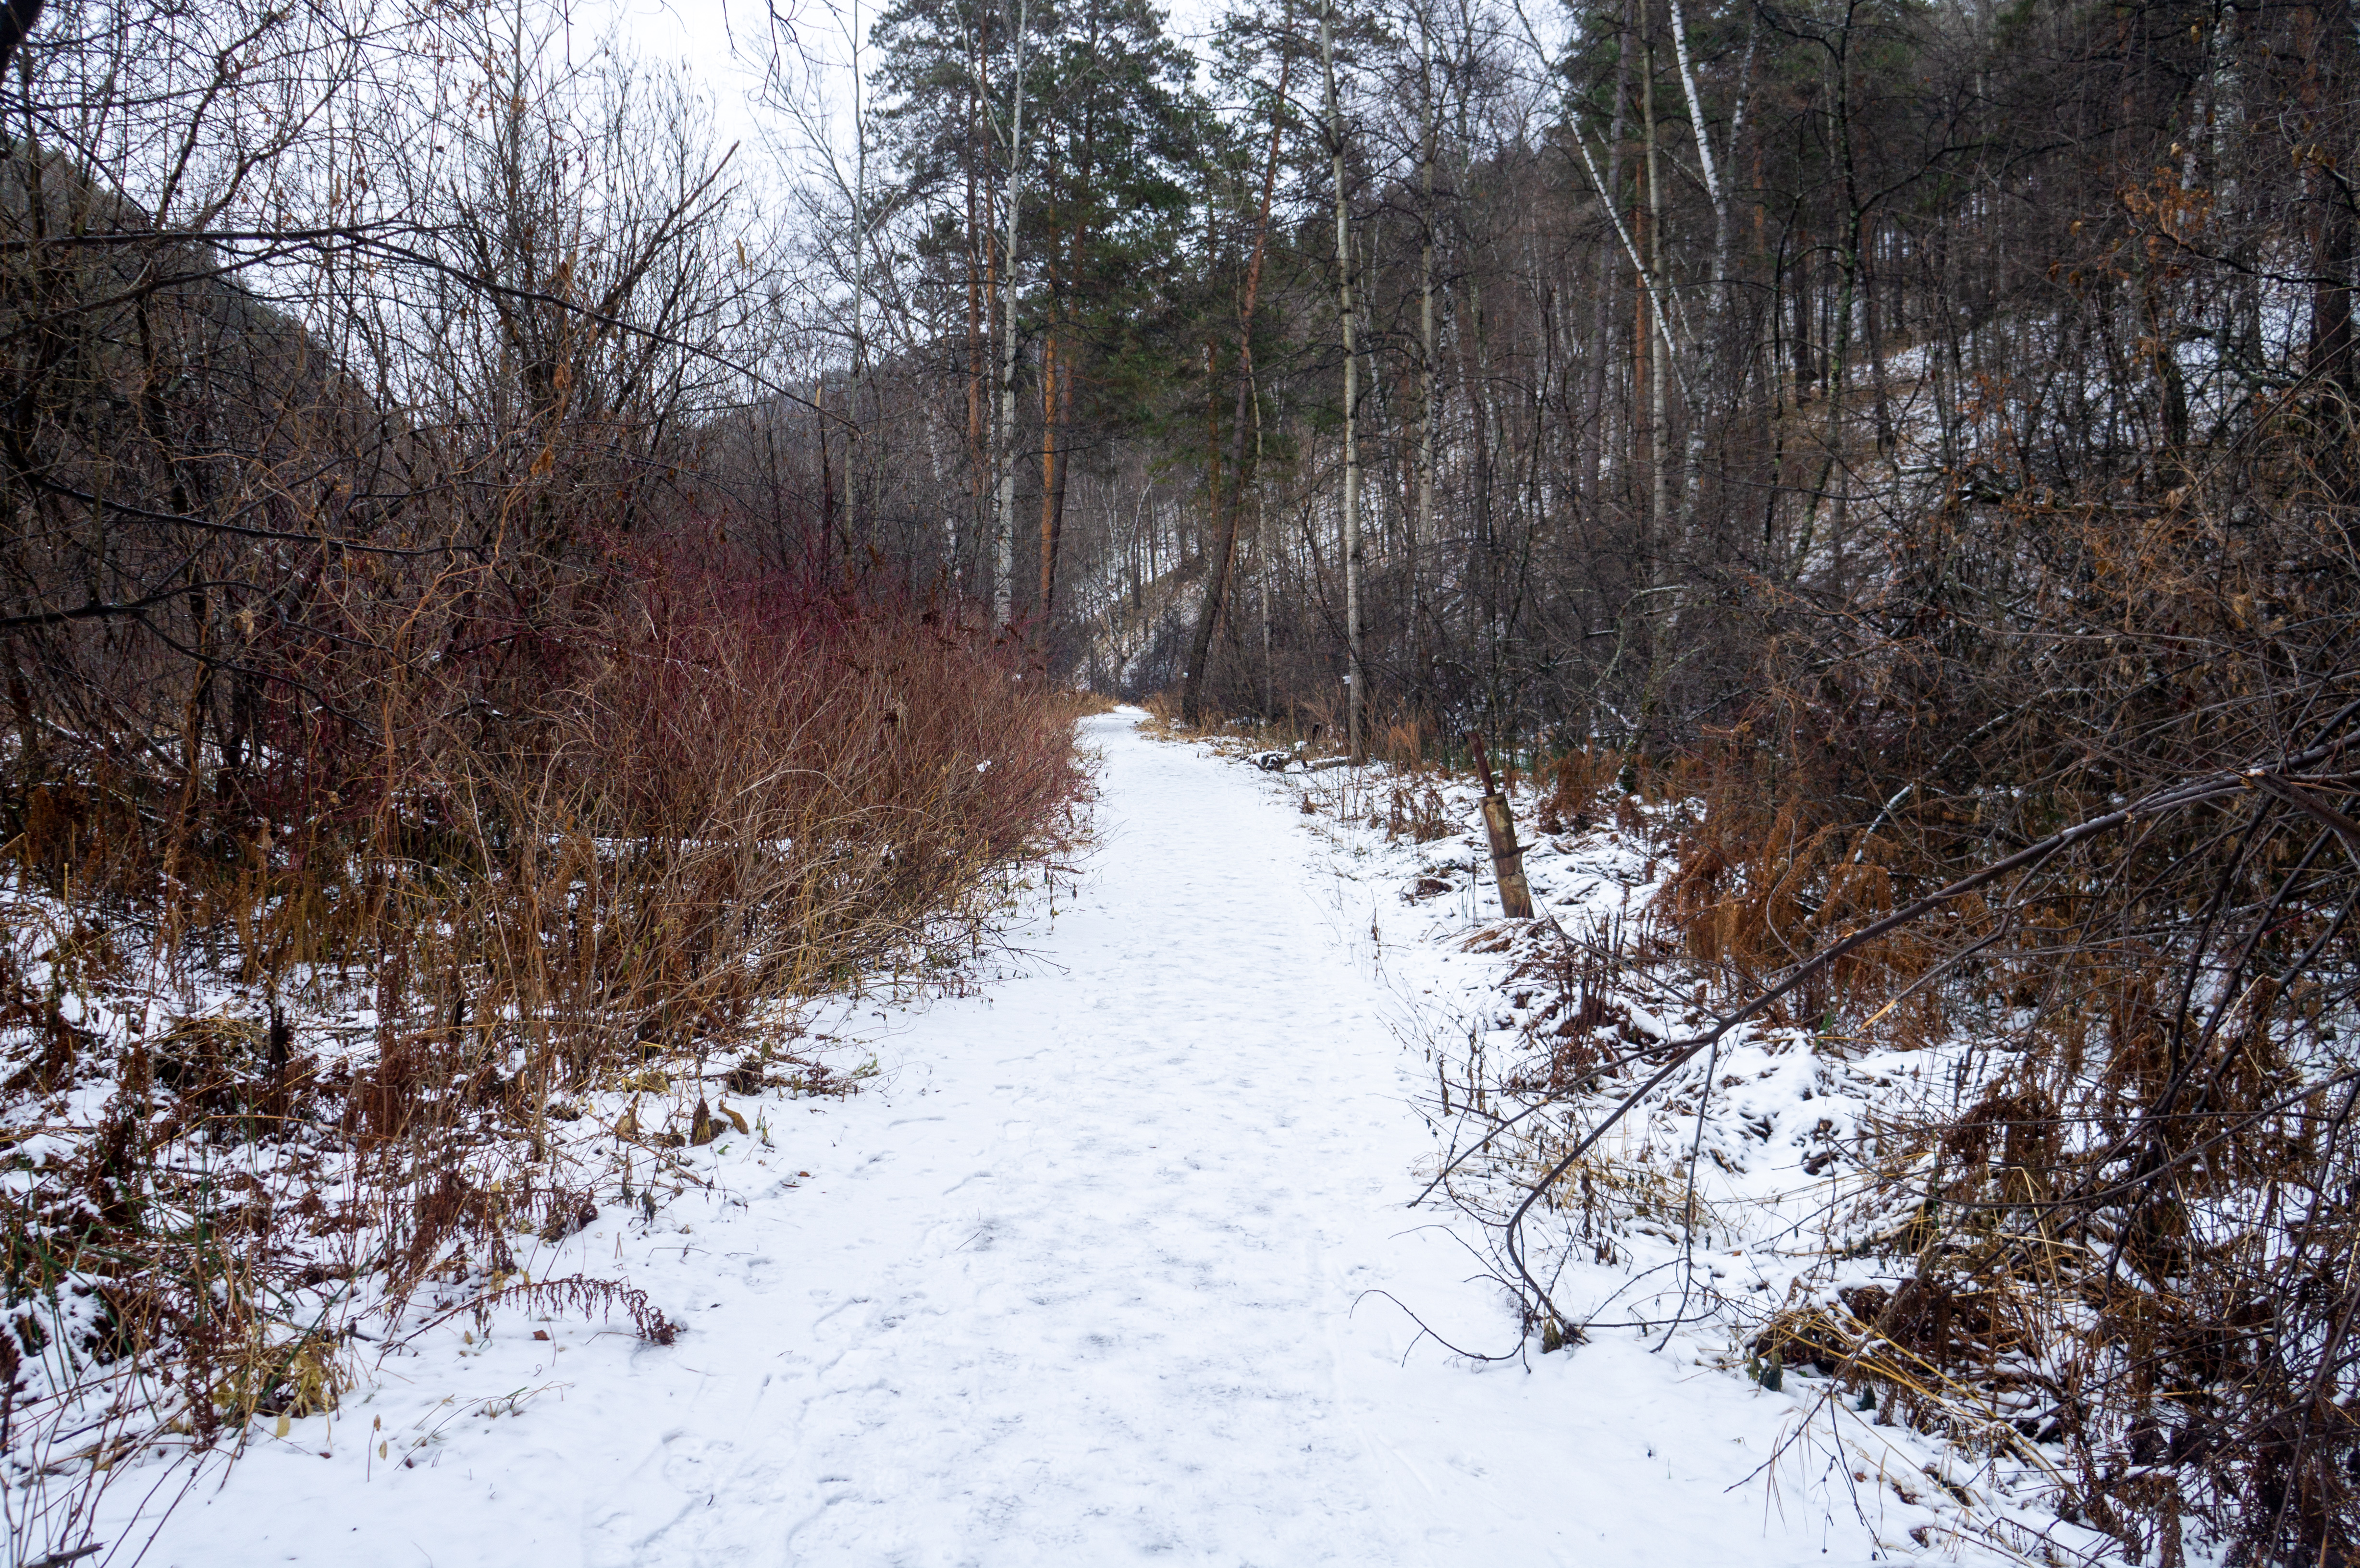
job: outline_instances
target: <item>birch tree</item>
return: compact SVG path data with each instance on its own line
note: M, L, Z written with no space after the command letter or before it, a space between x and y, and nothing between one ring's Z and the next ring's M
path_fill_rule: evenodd
M1364 757L1363 714L1366 682L1360 600L1363 557L1360 511L1360 476L1358 430L1360 387L1352 281L1353 254L1349 213L1345 125L1338 90L1335 62L1335 0L1321 0L1320 44L1326 128L1333 180L1337 318L1343 352L1343 461L1342 517L1347 647L1346 700L1349 753L1356 762Z

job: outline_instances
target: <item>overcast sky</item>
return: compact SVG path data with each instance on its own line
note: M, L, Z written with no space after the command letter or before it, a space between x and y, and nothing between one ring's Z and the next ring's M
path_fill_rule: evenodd
M648 58L683 62L696 75L713 100L722 142L740 141L748 158L782 138L793 142L792 120L759 102L763 75L758 62L769 45L770 12L763 0L574 0L569 8L575 36L591 42L617 24L634 49ZM835 107L837 139L848 146L850 34L855 21L862 39L884 5L878 0L781 0L781 12L792 12L798 41L805 51L837 67L824 88ZM1164 7L1171 34L1196 48L1221 7L1222 0L1179 0Z
M812 171L811 136L789 114L764 99L762 65L771 40L769 0L555 0L570 16L573 33L587 48L613 27L642 57L683 64L712 103L720 145L740 147L733 164L754 191L775 191L780 175L790 179ZM833 143L843 168L852 157L850 60L856 30L865 53L868 31L889 0L776 0L780 10L792 16L800 54L824 67L804 82L813 122ZM1174 0L1164 7L1169 34L1205 57L1204 44L1213 22L1235 0ZM1561 44L1570 10L1554 0L1525 0L1520 8L1541 28L1549 46Z

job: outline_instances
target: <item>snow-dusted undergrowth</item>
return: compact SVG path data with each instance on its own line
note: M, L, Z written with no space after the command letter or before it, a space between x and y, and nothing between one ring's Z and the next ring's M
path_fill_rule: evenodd
M266 1443L302 1442L308 1426L337 1427L432 1342L456 1334L464 1350L499 1316L522 1314L657 1345L674 1340L680 1302L653 1301L615 1262L625 1228L660 1229L673 1201L781 1168L772 1126L804 1105L832 1105L877 1071L859 1032L870 995L777 1003L719 1055L648 1051L639 1076L575 1083L545 1106L518 1104L522 1050L493 1051L488 1083L424 1091L438 1125L428 1139L368 1138L353 1126L385 1035L365 984L337 973L300 973L276 989L240 981L232 964L163 963L132 929L97 927L52 898L13 887L0 898L7 928L0 1023L14 1074L0 1127L0 1192L11 1206L0 1356L9 1384L0 1434L0 1489L14 1562L97 1546L92 1562L131 1562L169 1508ZM374 1428L381 1464L415 1465L452 1419L516 1413L538 1393L528 1385L471 1399L455 1384L410 1429ZM975 975L952 969L925 980L880 978L888 998L968 985Z
M1094 851L1078 887L1018 888L1006 952L953 995L845 997L792 1044L807 1066L604 1097L562 1126L581 1204L547 1218L519 1206L502 1257L453 1259L393 1323L350 1303L339 1400L285 1400L198 1466L168 1440L119 1444L94 1514L104 1561L561 1563L1650 1563L2076 1561L2108 1543L2043 1513L2024 1464L1834 1401L1805 1356L1768 1377L1756 1341L1777 1312L1872 1279L1879 1258L1831 1254L1895 1218L1862 1209L1854 1174L1887 1112L1942 1063L1786 1029L1756 1030L1697 1073L1633 1126L1529 1237L1560 1307L1588 1324L1587 1339L1553 1354L1518 1312L1488 1225L1555 1134L1536 1116L1419 1202L1421 1187L1583 1039L1639 1051L1695 1007L1657 969L1596 957L1636 942L1664 866L1646 819L1575 827L1533 847L1534 887L1573 937L1497 920L1469 792L1348 769L1279 778L1138 733L1131 712L1087 722L1104 758ZM709 1143L674 1142L660 1110L704 1097L738 1113ZM290 1312L350 1288L331 1268ZM633 1306L678 1331L667 1345L633 1323ZM1568 1123L1598 1103L1579 1094L1544 1115ZM318 1180L344 1157L323 1146L305 1153ZM859 1071L857 1094L812 1093Z
M1918 1216L1891 1176L1927 1152L1910 1135L1929 1124L1929 1104L1954 1109L1981 1090L1972 1040L1900 1041L1875 1029L1848 1036L1800 1019L1743 1025L1677 1073L1535 1203L1517 1234L1528 1266L1574 1334L1561 1353L1577 1366L1603 1344L1640 1344L1665 1358L1715 1369L1782 1413L1777 1451L1873 1531L1886 1553L1939 1552L2046 1563L2121 1561L2119 1541L2056 1517L2057 1480L2069 1457L2016 1403L1950 1388L1899 1354L1879 1364L1923 1385L1899 1399L1842 1360L1861 1326L1914 1273ZM1382 971L1400 1001L1395 1021L1426 1066L1422 1107L1434 1137L1427 1203L1480 1221L1487 1271L1529 1315L1527 1339L1510 1328L1461 1348L1479 1354L1546 1354L1562 1343L1505 1250L1505 1225L1538 1179L1661 1060L1656 1050L1695 1034L1734 998L1688 964L1659 911L1686 805L1623 800L1607 822L1579 818L1550 834L1532 831L1547 809L1530 789L1514 793L1526 872L1544 920L1502 920L1473 784L1373 768L1292 775L1290 788L1328 844L1337 876L1371 908ZM1853 1334L1815 1342L1819 1314L1835 1314ZM1753 1479L1776 1495L1776 1465Z

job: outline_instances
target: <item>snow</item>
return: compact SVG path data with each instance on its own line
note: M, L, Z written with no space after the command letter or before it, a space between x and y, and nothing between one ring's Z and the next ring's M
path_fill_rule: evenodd
M1825 1454L1798 1446L1764 1471L1799 1406L1700 1361L1688 1343L1608 1331L1563 1354L1525 1347L1471 1222L1445 1207L1408 1208L1438 1149L1415 1097L1431 1081L1382 925L1403 909L1393 882L1344 876L1291 782L1141 734L1132 709L1087 722L1103 760L1096 850L1078 889L1033 894L1000 975L966 996L861 1014L879 1073L847 1099L741 1101L768 1134L689 1151L704 1181L646 1220L608 1202L595 1225L525 1263L536 1278L625 1279L687 1330L669 1347L637 1341L625 1323L508 1311L451 1319L390 1353L334 1415L256 1427L234 1466L126 1465L106 1495L102 1539L138 1536L169 1505L148 1563L1019 1564L1847 1564L1915 1557L1875 1487L1830 1481Z
M1861 1379L1837 1380L1788 1338L1798 1321L1829 1311L1850 1318L1849 1288L1899 1289L1921 1263L1905 1236L1933 1149L1901 1155L1887 1137L1938 1123L1984 1086L1993 1042L1971 1028L1931 1040L1877 1026L1883 1009L1848 1033L1805 1020L1752 1019L1674 1072L1524 1222L1520 1245L1562 1314L1591 1334L1641 1324L1674 1355L1752 1379L1789 1406L1781 1471L1851 1493L1831 1505L1870 1526L1886 1560L2074 1563L2125 1561L2121 1542L2057 1516L2074 1455L2035 1438L2049 1414L2030 1393L1960 1382L1896 1420L1890 1382L1874 1406L1856 1406ZM1417 1103L1448 1138L1447 1189L1460 1209L1491 1222L1480 1232L1495 1277L1513 1275L1500 1226L1533 1182L1647 1073L1646 1065L1583 1073L1567 1056L1630 1055L1694 1036L1739 1000L1714 967L1693 965L1659 904L1701 801L1603 798L1589 803L1612 819L1530 836L1523 865L1546 920L1502 920L1472 783L1368 768L1306 780L1302 790L1338 876L1394 908L1380 964L1386 982L1410 1004L1403 1022L1427 1063ZM1555 820L1527 781L1513 791L1514 815L1530 828ZM1428 799L1414 823L1403 801Z

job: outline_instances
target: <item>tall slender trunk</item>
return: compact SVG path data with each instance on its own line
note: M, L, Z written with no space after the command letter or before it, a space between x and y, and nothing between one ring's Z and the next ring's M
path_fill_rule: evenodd
M1250 371L1249 387L1253 428L1256 511L1255 548L1260 594L1260 626L1263 672L1263 713L1266 717L1275 717L1272 625L1272 559L1268 528L1266 491L1260 475L1263 449L1262 413L1259 396Z
M1644 261L1657 301L1666 297L1662 232L1663 205L1659 159L1659 136L1654 100L1654 44L1651 37L1644 45L1642 82L1644 167L1647 190L1647 240ZM1668 433L1666 354L1651 357L1648 387L1649 409L1649 462L1651 473L1651 517L1656 553L1662 553L1672 517L1665 449Z
M1735 366L1725 365L1727 322L1735 317L1731 261L1732 227L1727 167L1735 165L1760 27L1758 12L1751 22L1729 129L1726 162L1715 157L1698 81L1687 45L1685 21L1679 0L1669 0L1676 59L1692 125L1699 163L1714 220L1714 242L1704 330L1698 345L1703 364L1692 382L1698 403L1690 411L1681 478L1682 509L1693 508L1700 468L1706 424L1704 400L1712 397L1716 387L1725 396L1735 397Z
M1013 544L1016 474L1014 445L1016 415L1016 376L1019 347L1015 263L1018 249L1022 180L1025 43L1030 0L1018 0L1012 41L1011 110L1008 147L1006 239L1002 248L1004 349L1001 363L995 460L999 473L999 495L993 528L992 609L994 626L1006 626L1012 620Z
M851 374L846 399L844 468L844 498L847 578L852 544L861 534L857 478L861 467L861 393L867 378L866 320L868 300L866 261L869 216L865 206L868 152L864 72L860 54L857 0L852 14L850 69L855 143L855 166L850 204L852 255Z
M1648 456L1652 485L1646 570L1649 593L1644 612L1649 629L1647 668L1640 700L1638 727L1632 738L1633 754L1643 746L1661 705L1675 643L1678 584L1674 567L1680 547L1680 520L1672 504L1666 446L1669 438L1666 376L1669 342L1651 359L1648 388L1650 433ZM1643 1L1640 16L1647 35L1643 50L1642 103L1648 227L1645 264L1649 278L1648 296L1658 315L1658 330L1663 329L1662 311L1669 295L1663 260L1663 198L1660 171L1660 137L1654 99L1655 61L1652 20Z
M824 382L814 382L813 402L814 412L814 426L818 450L822 501L821 561L825 565L829 555L845 553L840 549L840 525L835 475L831 462L831 450L825 403L825 394Z
M1356 763L1364 757L1363 715L1365 678L1360 608L1362 551L1359 511L1360 476L1357 436L1358 366L1351 278L1351 256L1344 130L1334 67L1333 17L1336 0L1322 0L1320 35L1325 101L1334 186L1338 311L1344 357L1343 420L1345 471L1343 503L1343 538L1347 627L1347 728L1349 755Z
M1437 393L1437 389L1435 244L1435 169L1439 121L1432 75L1432 40L1421 15L1421 77L1424 117L1422 158L1423 213L1424 219L1420 263L1420 365L1421 378L1416 504L1406 548L1413 692L1422 690L1427 669L1420 586L1418 552L1421 540L1431 539L1433 527Z
M1816 537L1818 511L1823 501L1830 512L1831 572L1836 591L1841 593L1844 502L1830 491L1841 454L1852 321L1857 295L1863 212L1859 199L1849 111L1849 21L1840 49L1830 51L1829 61L1834 75L1827 110L1842 171L1847 217L1839 253L1841 283L1821 335L1826 364L1820 378L1827 405L1824 452L1817 482L1809 496L1805 527L1792 570L1798 579L1808 569Z
M1046 653L1047 620L1052 609L1054 579L1057 480L1060 460L1057 405L1061 378L1054 332L1045 334L1042 348L1041 410L1043 439L1041 460L1041 506L1039 527L1038 590L1034 610L1036 651Z
M1199 559L1207 567L1190 643L1188 662L1183 672L1183 716L1191 724L1201 721L1205 666L1209 660L1212 632L1219 615L1219 592L1225 586L1226 561L1215 561L1208 559L1218 551L1218 519L1223 513L1221 491L1222 475L1218 349L1209 337L1202 347L1207 397L1205 458L1206 513L1210 523L1201 539ZM1213 207L1208 198L1207 213L1209 220ZM1210 225L1208 220L1208 255L1210 251Z
M1057 420L1061 434L1054 484L1054 497L1051 514L1050 552L1051 556L1050 599L1044 609L1054 608L1056 570L1062 559L1063 522L1066 503L1071 463L1071 441L1076 377L1072 365L1068 363L1060 374Z
M1292 53L1283 53L1277 87L1273 98L1272 128L1252 248L1239 304L1240 387L1234 425L1237 452L1227 506L1220 509L1220 523L1210 543L1212 555L1184 676L1183 714L1191 724L1200 721L1206 668L1210 660L1212 640L1224 609L1246 491L1258 476L1261 450L1260 411L1252 354L1252 332L1264 260L1283 134ZM1266 578L1263 583L1262 613L1266 687L1269 603ZM1218 489L1218 442L1208 457L1208 490ZM1289 5L1282 36L1292 36L1293 11ZM1213 365L1213 348L1207 344L1208 385ZM1252 451L1248 450L1249 419L1251 427Z
M1612 327L1621 271L1610 250L1601 253L1599 267L1600 283L1594 306L1580 471L1585 497L1595 510L1602 496L1605 448L1605 401L1610 358L1606 345ZM1597 195L1611 218L1618 201L1631 83L1632 0L1623 0L1614 93L1606 153L1606 169Z
M2355 486L2348 452L2360 386L2360 366L2355 365L2352 279L2355 256L2355 226L2351 205L2330 163L2312 156L2304 165L2303 186L2310 214L2311 316L2308 368L2326 395L2322 400L2317 463L2327 487L2339 502L2347 500ZM2297 10L2297 44L2304 63L2297 90L2304 135L2315 148L2337 144L2327 114L2343 106L2352 21L2346 0L2322 0Z
M1666 306L1646 257L1651 245L1642 209L1634 202L1627 225L1618 199L1619 171L1612 180L1601 174L1577 124L1570 140L1632 270L1641 300L1634 304L1634 384L1631 402L1631 450L1634 464L1640 463L1647 366L1653 355L1660 350L1666 376L1678 383L1683 399L1689 397L1688 378L1675 356ZM1554 58L1525 18L1525 37L1535 56L1545 60ZM1621 123L1619 109L1627 100L1626 82L1628 48L1622 50L1625 63L1618 68L1618 130ZM1644 9L1626 0L1624 35L1632 31L1631 16L1635 13L1642 28L1645 24ZM1619 157L1619 135L1609 161Z
M984 386L989 347L985 315L989 244L978 218L973 137L970 133L962 159L964 165L967 248L967 376L966 388L970 528L979 524L983 516L986 473ZM950 543L952 581L955 592L964 580L967 553L972 539L961 540L955 527ZM978 108L979 97L970 97L969 132Z

